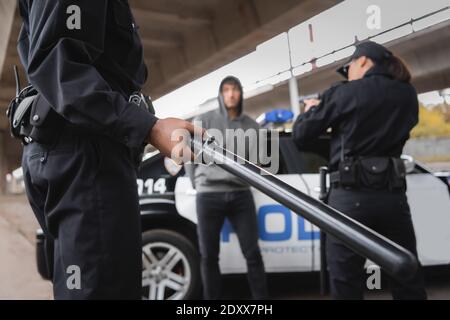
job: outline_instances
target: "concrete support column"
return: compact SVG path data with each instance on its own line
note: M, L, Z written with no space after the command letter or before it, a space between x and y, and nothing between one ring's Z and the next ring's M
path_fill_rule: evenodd
M300 114L300 110L299 93L297 80L294 76L289 79L289 89L290 97L291 109L294 114L295 118L296 117Z

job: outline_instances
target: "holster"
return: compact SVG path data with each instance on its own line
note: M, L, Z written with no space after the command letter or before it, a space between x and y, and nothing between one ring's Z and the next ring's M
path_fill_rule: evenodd
M341 186L346 187L356 187L359 185L358 182L359 175L358 171L359 167L357 161L353 158L346 158L340 162L339 165L339 182Z
M398 188L406 188L406 169L405 164L403 160L399 158L391 158L392 163L391 180L391 187L395 189Z
M10 127L10 133L13 138L19 139L26 143L28 142L24 139L30 136L32 128L30 124L30 119L31 109L37 95L37 91L31 86L28 86L21 91L11 102L8 107L6 114L8 118Z

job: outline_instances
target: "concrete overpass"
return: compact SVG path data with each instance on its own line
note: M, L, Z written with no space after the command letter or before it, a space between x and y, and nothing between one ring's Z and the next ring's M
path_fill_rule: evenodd
M442 89L450 87L450 19L428 28L398 39L392 41L384 44L396 54L403 58L411 70L413 77L413 82L419 93ZM338 67L344 63L345 59L311 71L302 75L297 78L300 95L307 95L325 90L329 85L342 79L335 71ZM274 89L246 100L246 109L252 116L257 116L270 109L279 108L290 108L289 89L288 81L276 86Z
M320 13L343 0L229 0L225 1L219 0L129 0L143 39L146 61L150 69L150 78L145 89L155 98L167 93L228 63L254 50L257 45ZM0 5L0 166L0 188L3 183L5 174L18 166L21 152L19 144L8 137L7 124L4 111L14 93L14 81L11 70L14 64L20 65L16 48L16 42L20 28L21 22L16 5L16 0L1 0Z
M225 1L213 0L130 0L144 43L146 61L150 68L150 78L145 90L156 98L212 71L254 50L257 45L281 33L340 2L342 0L283 0L279 1L265 0L229 0ZM386 45L404 58L413 71L414 83L420 92L450 87L450 20L391 42ZM14 93L14 83L10 67L15 64L20 65L16 49L16 41L21 23L16 6L16 0L2 0L0 4L0 182L0 190L4 180L5 173L15 169L19 164L21 149L20 145L9 137L4 111ZM282 83L270 91L247 100L248 112L256 116L270 108L290 108L288 83ZM329 84L340 79L333 70L343 62L339 61L297 77L300 95L323 91Z

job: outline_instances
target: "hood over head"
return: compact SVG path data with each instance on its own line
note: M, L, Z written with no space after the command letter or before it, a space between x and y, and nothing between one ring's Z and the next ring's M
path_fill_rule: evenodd
M219 93L218 97L219 105L219 111L223 116L228 117L228 114L227 109L225 105L224 100L222 93L223 86L227 83L233 83L237 85L240 90L241 94L240 100L238 104L238 118L242 117L243 111L243 88L241 83L239 79L233 76L227 76L227 77L223 79L219 87Z

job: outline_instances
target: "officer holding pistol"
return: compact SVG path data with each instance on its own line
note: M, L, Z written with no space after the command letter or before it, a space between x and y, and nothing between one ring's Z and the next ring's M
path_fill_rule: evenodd
M418 122L418 103L416 90L411 84L411 74L402 61L381 45L369 41L358 45L350 60L337 71L349 80L333 87L322 94L321 100L306 100L306 112L298 117L294 126L294 140L300 148L306 148L317 137L331 128L332 132L330 152L330 189L328 204L402 246L417 256L416 239L406 194L405 166L400 156L411 131ZM331 235L327 235L326 252L329 269L331 295L336 299L363 299L367 275L364 271L365 259L351 250ZM419 271L410 281L403 283L390 279L389 284L394 299L426 299L422 275Z

